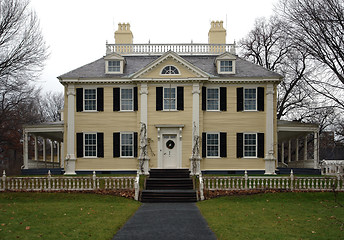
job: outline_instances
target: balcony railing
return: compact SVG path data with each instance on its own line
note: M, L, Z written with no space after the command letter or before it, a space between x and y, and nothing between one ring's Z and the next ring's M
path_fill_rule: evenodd
M161 55L166 52L171 51L181 55L217 55L221 54L225 52L230 52L231 54L235 54L235 44L197 44L193 43L187 44L152 44L106 44L106 54L117 53L121 55Z

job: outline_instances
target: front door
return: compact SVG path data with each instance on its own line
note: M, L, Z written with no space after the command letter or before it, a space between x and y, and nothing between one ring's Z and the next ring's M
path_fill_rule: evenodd
M164 134L163 137L163 168L177 168L177 158L178 160L177 151L177 135L175 134Z

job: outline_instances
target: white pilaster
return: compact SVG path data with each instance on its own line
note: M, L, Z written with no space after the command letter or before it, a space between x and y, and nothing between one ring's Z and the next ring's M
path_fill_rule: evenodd
M140 92L140 119L141 123L140 142L140 154L138 159L139 161L139 173L141 174L148 175L149 173L149 162L150 158L149 158L147 150L148 146L147 147L148 142L147 138L148 128L148 87L147 83L141 83Z
M199 113L200 105L199 107L200 95L200 83L193 83L193 88L192 92L193 96L192 120L193 131L192 142L192 154L190 158L190 170L192 175L198 175L201 173L200 164L201 159L200 155L199 144L200 139L199 134Z
M23 157L24 169L28 169L28 133L26 132L24 132L23 137Z
M68 107L68 111L67 132L67 152L65 162L65 175L75 175L75 164L76 160L75 153L75 115L75 87L72 83L72 85L68 85L67 93Z
M274 88L273 84L269 83L271 84L267 84L266 91L266 124L265 145L265 174L275 174L276 162L276 160L274 154L274 118L276 117L274 114L274 100L273 102L274 94Z
M320 168L319 167L319 156L318 152L319 150L318 145L319 147L318 143L319 145L318 140L318 131L314 132L314 169Z

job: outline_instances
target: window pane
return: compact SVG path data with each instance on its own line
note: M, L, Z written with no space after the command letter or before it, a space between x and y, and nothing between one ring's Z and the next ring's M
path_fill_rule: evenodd
M133 110L133 89L129 88L131 89L121 89L121 110Z
M219 134L207 134L207 156L219 156Z
M244 104L245 110L256 110L256 89L245 89L244 98Z
M85 107L84 105L85 110L96 110L96 89L85 89L84 93L84 97Z
M207 91L207 110L219 110L219 89L217 88L208 88Z
M164 88L164 94L163 92L164 98L163 102L164 104L164 110L175 110L176 108L176 88Z
M108 71L111 72L120 72L120 61L108 61Z
M232 72L232 61L227 60L224 60L220 61L220 72Z
M244 156L247 157L256 157L257 141L257 135L255 134L244 134Z
M85 134L85 142L84 146L85 152L85 156L91 156L96 157L97 155L97 141L96 134Z
M179 74L179 72L177 68L173 66L167 66L162 70L161 74Z
M133 134L131 133L124 133L122 134L121 135L121 155L124 156L133 156Z

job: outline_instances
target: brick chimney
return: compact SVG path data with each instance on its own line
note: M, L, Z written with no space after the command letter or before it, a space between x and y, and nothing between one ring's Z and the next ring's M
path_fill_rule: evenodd
M130 24L128 23L119 23L118 25L118 29L115 33L115 43L118 44L132 44L133 42L133 35L130 29Z
M211 23L211 27L208 34L208 43L211 44L226 44L226 29L223 28L223 21L212 21Z

